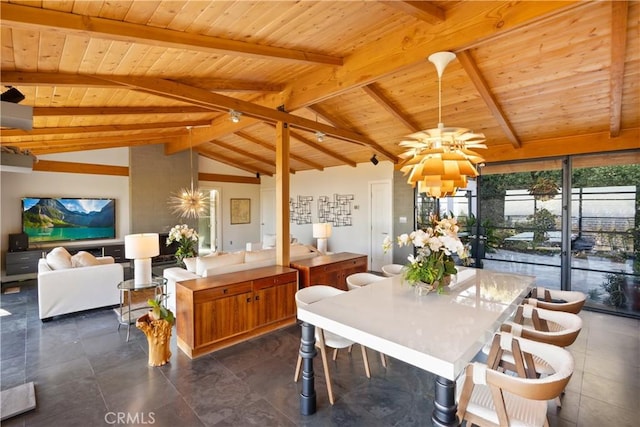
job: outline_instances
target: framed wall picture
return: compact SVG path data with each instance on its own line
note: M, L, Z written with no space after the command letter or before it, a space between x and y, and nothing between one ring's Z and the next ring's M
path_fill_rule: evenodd
M237 199L230 199L231 203L231 224L249 224L251 221L251 208L250 204L251 200L247 198Z

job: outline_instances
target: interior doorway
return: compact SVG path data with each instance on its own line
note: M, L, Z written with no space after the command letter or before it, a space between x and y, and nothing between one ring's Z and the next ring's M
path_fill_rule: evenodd
M369 183L370 219L369 264L369 270L373 271L380 272L383 265L392 263L392 252L385 253L382 246L384 239L392 234L392 200L391 181L377 181Z

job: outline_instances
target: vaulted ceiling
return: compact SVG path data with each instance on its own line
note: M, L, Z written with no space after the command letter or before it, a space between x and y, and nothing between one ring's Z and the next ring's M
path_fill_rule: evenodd
M33 130L1 129L0 143L31 150L35 155L148 144L164 144L167 155L192 147L201 155L250 172L271 175L275 172L276 122L288 122L291 129L290 167L292 172L367 162L372 155L395 162L403 149L397 144L408 134L438 125L438 80L435 68L426 58L432 53L445 50L458 54L442 77L442 118L445 125L463 127L486 134L488 149L481 152L488 162L640 148L640 2L552 1L548 2L474 1L110 1L1 1L1 82L19 89L26 97L21 104L34 106ZM230 109L243 113L238 124L230 121ZM316 130L327 135L322 142L317 141Z

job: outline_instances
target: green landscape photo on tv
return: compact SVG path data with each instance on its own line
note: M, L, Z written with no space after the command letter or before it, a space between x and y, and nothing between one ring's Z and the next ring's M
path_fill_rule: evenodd
M103 198L70 198L30 197L22 199L22 231L28 235L29 243L102 239L115 239L115 199Z

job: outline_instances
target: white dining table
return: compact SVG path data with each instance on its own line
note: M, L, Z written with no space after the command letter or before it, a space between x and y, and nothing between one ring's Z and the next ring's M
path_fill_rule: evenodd
M416 295L412 287L399 276L393 277L298 308L297 315L302 324L302 332L300 352L303 359L301 402L301 413L306 416L316 412L313 365L315 353L315 326L332 332L377 351L430 372L436 375L434 406L432 421L437 426L458 426L455 382L466 366L513 313L534 285L535 277L458 266L458 272L444 294Z

